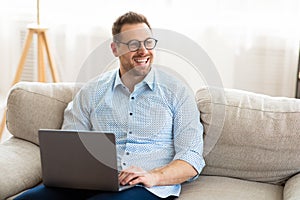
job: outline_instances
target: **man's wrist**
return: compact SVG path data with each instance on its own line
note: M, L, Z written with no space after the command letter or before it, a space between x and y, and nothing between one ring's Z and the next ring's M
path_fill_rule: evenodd
M156 186L161 185L162 173L159 169L153 169L155 170L151 170L150 173L152 177L153 181L153 185Z

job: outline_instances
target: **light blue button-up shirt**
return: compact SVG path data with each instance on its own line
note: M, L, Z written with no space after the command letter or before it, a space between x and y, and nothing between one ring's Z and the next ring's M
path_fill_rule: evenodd
M106 131L115 133L116 137L117 148L118 170L124 169L130 166L137 166L147 170L151 170L165 165L176 159L184 160L193 166L199 174L202 170L205 164L202 154L203 150L203 128L199 120L199 114L192 91L180 80L154 67L142 81L136 85L132 94L121 81L118 70L107 72L94 79L86 84L69 104L65 111L64 118L63 129ZM156 186L146 189L158 196L164 198L172 195L179 196L181 188L180 184L168 186Z

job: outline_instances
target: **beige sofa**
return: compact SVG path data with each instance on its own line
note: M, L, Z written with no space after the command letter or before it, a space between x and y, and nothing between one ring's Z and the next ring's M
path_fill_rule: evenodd
M204 169L201 176L194 182L183 184L180 200L192 199L215 200L293 200L300 199L300 100L289 98L277 98L238 90L207 88L203 87L198 91L196 97L201 116L201 120L204 125L204 154L207 165ZM63 118L63 112L68 103L80 87L70 83L31 83L21 82L14 86L10 93L7 104L7 127L13 137L4 143L0 145L0 199L9 199L13 196L42 182L37 132L38 128L52 128L57 129L61 127Z

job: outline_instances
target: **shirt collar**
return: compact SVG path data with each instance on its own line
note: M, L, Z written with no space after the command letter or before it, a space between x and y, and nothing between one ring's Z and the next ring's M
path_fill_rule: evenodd
M148 85L148 86L152 91L154 88L154 80L155 80L154 76L155 72L154 74L154 70L152 67L151 69L144 79L139 83L136 85L144 85L144 84ZM120 73L119 70L116 70L115 75L115 79L113 87L114 90L117 86L121 85L124 85L120 77Z
M152 67L151 69L147 75L142 82L142 83L147 84L150 89L153 90L154 88L154 79L155 81L154 76L154 70Z
M113 87L114 90L117 86L122 85L123 85L122 80L121 82L120 74L119 70L116 70L115 75L115 79Z

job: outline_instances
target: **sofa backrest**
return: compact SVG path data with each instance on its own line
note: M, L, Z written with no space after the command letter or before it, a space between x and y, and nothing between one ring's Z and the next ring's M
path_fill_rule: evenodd
M201 114L201 121L204 126L204 157L207 164L202 173L208 175L227 176L256 181L276 183L280 183L285 181L289 177L300 171L300 100L290 98L272 97L239 90L227 89L217 89L204 87L199 90L196 95L197 104ZM38 129L43 128L60 129L63 121L63 114L66 107L81 86L70 83L42 83L20 82L13 87L10 93L7 104L7 126L10 133L19 138L38 144Z
M50 83L28 82L18 82L11 90L7 102L7 128L13 136L38 144L38 129L43 128L48 129L60 129L63 121L63 114L66 107L80 87L80 84L70 83Z
M281 184L291 176L300 172L300 100L298 99L279 97L273 97L239 90L229 89L201 88L196 95L197 104L201 114L201 120L204 126L204 153L206 164L202 174L211 175L216 175L232 177L256 181L275 183Z

